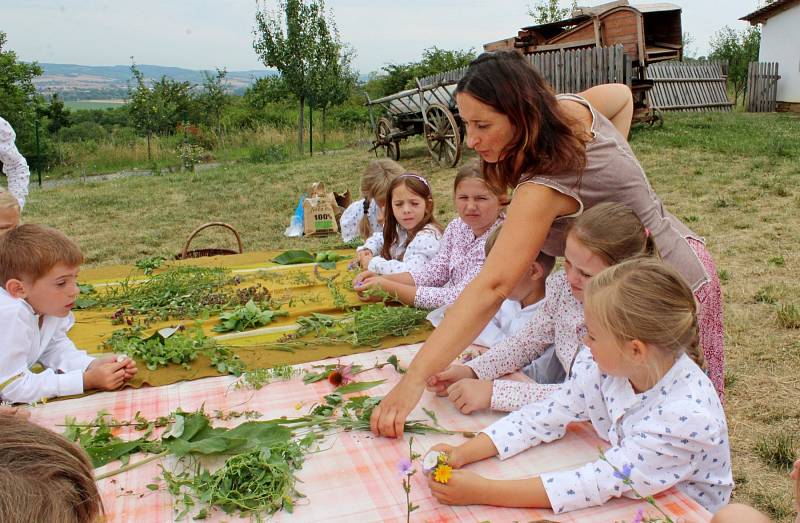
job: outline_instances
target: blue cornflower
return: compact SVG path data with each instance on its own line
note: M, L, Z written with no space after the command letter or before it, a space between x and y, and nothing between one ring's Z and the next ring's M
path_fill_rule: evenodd
M411 472L412 468L412 464L410 460L405 458L398 462L397 469L401 476L406 476Z
M622 469L622 471L616 470L614 471L613 476L619 479L626 480L630 480L630 475L633 468L633 464L625 464Z

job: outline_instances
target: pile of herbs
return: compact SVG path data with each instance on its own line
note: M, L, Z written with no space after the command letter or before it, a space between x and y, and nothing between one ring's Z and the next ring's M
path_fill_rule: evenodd
M110 287L106 293L99 296L98 306L124 308L128 313L138 315L148 315L157 319L183 318L196 317L204 313L219 311L230 300L223 289L231 284L228 270L220 268L190 267L175 267L156 275L142 282L134 282L129 278L123 281L117 286Z
M231 514L237 512L242 516L274 513L282 509L291 511L297 498L303 496L295 489L296 481L294 473L301 468L305 456L320 440L343 431L369 431L372 411L381 401L380 397L359 396L345 399L342 392L335 392L324 397L324 402L313 406L308 414L293 418L284 417L258 421L246 421L233 428L213 427L209 416L203 410L188 413L178 410L168 416L149 421L138 416L130 422L116 421L103 414L88 423L79 423L67 417L65 436L83 446L97 468L119 459L124 464L121 468L99 476L98 481L171 454L179 459L176 469L171 471L162 466L162 479L167 490L175 497L178 520L193 512L196 519L204 519L215 507ZM431 433L451 434L437 424L431 425L419 420L408 420L405 425L405 431L414 434ZM213 472L202 466L200 462L187 459L227 455L224 465ZM125 441L113 435L112 430L118 427L128 427L142 433L138 438ZM134 463L130 462L131 454L148 453L149 457ZM161 437L154 436L154 428L164 425L166 419L166 427ZM153 491L162 488L161 484L151 484L147 487Z
M207 356L218 373L240 375L244 370L244 363L227 347L220 345L212 338L206 336L199 325L187 331L182 328L163 328L146 338L142 337L143 329L141 325L117 330L103 345L106 350L126 355L144 363L147 369L152 371L170 364L180 365L187 370L200 354Z
M220 315L220 323L211 330L217 332L242 331L266 325L275 320L275 318L288 316L288 311L274 311L267 308L262 310L254 301L250 300L243 306L229 312L225 312Z
M305 347L344 343L356 346L377 346L386 338L392 336L397 337L407 335L425 323L428 311L406 306L387 306L382 303L365 305L340 317L316 313L298 318L299 327L296 332L285 336L276 343L274 348L289 350Z
M331 251L321 251L315 254L304 250L289 250L284 252L272 259L273 262L283 265L299 264L304 263L316 263L324 268L329 269L335 268L336 262L349 258L348 256L339 254Z

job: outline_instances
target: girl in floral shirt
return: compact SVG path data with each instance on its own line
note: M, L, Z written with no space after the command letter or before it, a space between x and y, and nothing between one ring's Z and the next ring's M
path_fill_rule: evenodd
M446 485L429 479L432 494L441 502L449 504L485 504L503 506L550 508L559 513L603 504L611 498L649 496L675 487L714 513L728 502L733 486L727 424L720 400L708 376L685 354L698 349L697 307L693 294L681 275L658 259L638 258L610 267L590 280L585 291L586 347L578 353L569 381L552 397L530 404L490 425L475 438L457 447L441 444L432 448L448 455L448 464L456 469L496 455L503 461L533 446L562 438L571 422L588 422L610 446L596 461L568 470L551 471L532 478L512 480L489 480L467 470L455 470Z
M581 346L585 330L583 307L583 290L591 277L610 266L632 257L657 255L657 250L650 235L631 208L619 203L602 203L588 210L575 220L568 234L565 252L565 270L553 274L547 279L544 303L522 329L464 365L453 365L429 379L428 388L440 395L447 395L457 408L466 414L479 409L490 408L503 411L512 411L532 402L548 397L561 387ZM526 370L524 375L517 374L510 379L496 379L519 370Z
M485 259L484 245L487 238L502 221L501 209L505 201L505 195L501 190L491 188L485 181L478 165L474 163L463 167L458 171L454 184L455 203L459 216L448 225L441 240L438 253L422 267L415 268L408 272L380 276L370 271L359 274L354 281L354 287L364 301L376 299L371 294L363 292L371 289L379 289L394 296L403 303L426 309L434 309L454 301L466 285L479 273Z

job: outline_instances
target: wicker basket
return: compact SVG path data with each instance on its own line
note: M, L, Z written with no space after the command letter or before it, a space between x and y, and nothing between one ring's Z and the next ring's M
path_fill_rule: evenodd
M175 256L175 260L213 256L239 254L243 253L243 245L239 234L233 226L222 222L209 222L198 227L192 232L186 242L182 252ZM198 233L209 227L221 227L226 228L234 234L238 245L238 252L230 249L209 248L189 250L191 243Z

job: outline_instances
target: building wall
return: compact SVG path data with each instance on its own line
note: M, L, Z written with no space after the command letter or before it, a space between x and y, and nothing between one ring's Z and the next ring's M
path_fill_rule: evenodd
M793 103L800 103L800 44L798 44L798 33L800 26L800 3L797 3L788 9L768 19L762 26L762 30L759 57L759 62L779 62L778 73L781 77L777 87L777 101Z

